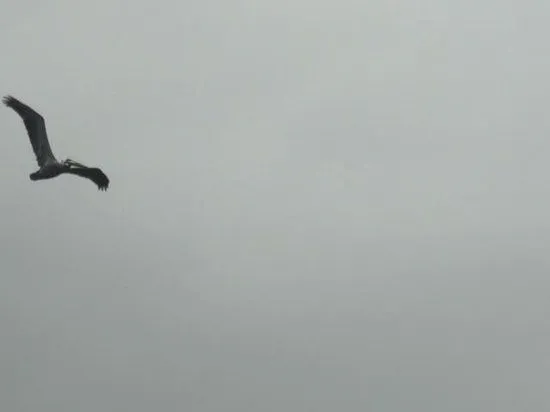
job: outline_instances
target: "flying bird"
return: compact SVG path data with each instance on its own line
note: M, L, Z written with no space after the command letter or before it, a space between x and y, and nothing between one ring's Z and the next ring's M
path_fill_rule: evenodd
M3 103L7 106L11 108L22 118L40 169L29 176L32 181L48 179L53 178L65 173L71 174L83 177L92 181L97 185L99 190L107 190L109 183L108 177L98 167L89 167L68 158L60 163L53 154L48 139L44 118L30 107L13 97L9 95L3 98Z

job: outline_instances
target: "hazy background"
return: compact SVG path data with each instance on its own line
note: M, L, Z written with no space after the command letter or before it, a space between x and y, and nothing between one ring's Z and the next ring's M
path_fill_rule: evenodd
M282 0L142 1L100 0L0 1L0 95L11 93L44 114L55 155L102 167L113 182L108 193L98 192L93 184L69 175L34 184L27 176L37 168L22 122L12 110L0 109L1 196L0 207L0 410L8 412L303 411L542 411L550 408L549 240L550 56L548 49L550 5L547 1L370 1Z

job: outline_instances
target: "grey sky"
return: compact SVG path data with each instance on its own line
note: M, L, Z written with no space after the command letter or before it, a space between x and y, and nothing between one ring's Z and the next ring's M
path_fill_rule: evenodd
M549 150L550 56L547 45L550 6L544 1L311 1L120 1L0 1L0 94L12 94L44 114L55 155L102 167L112 180L108 193L98 192L93 183L70 176L33 184L27 176L37 169L21 120L8 108L0 110L0 152L4 154L2 165L0 309L0 410L21 412L208 411L484 411L548 410L550 332L548 290L550 225Z

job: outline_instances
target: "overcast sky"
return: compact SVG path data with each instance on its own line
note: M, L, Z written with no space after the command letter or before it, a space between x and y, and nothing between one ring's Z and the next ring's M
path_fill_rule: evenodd
M1 198L0 205L0 409L7 412L232 411L268 412L343 411L417 412L549 410L550 348L549 293L550 243L550 116L549 2L542 1L438 0L400 1L319 0L147 1L0 0L0 94L12 94L44 115L55 155L102 167L112 180L109 192L99 192L91 182L72 176L32 183L28 175L38 169L22 123L14 111L0 107Z

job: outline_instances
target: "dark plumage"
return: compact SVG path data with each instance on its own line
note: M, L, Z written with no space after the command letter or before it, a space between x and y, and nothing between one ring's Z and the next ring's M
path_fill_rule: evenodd
M86 178L91 180L97 185L100 190L106 190L109 184L109 180L107 176L102 172L102 170L96 167L90 167L82 166L84 167L76 166L70 166L66 171L66 173L72 174Z
M2 103L11 108L22 118L40 169L30 175L30 179L34 181L53 178L61 174L67 173L72 174L86 178L92 181L97 185L99 190L107 190L109 183L108 177L98 167L88 167L69 159L59 162L54 156L49 143L44 119L41 115L28 106L12 96L5 96Z

